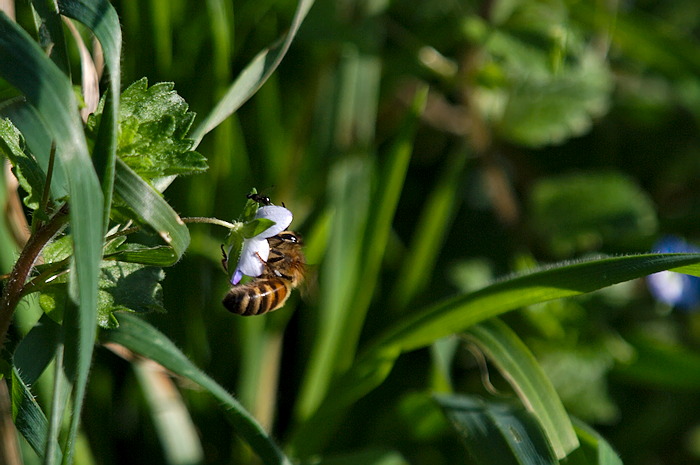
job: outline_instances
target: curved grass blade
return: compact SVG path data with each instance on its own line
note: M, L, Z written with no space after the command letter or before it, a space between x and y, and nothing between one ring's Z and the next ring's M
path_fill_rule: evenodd
M300 0L289 30L282 41L262 51L249 63L236 80L232 84L224 96L212 111L203 120L192 133L191 137L194 142L192 150L196 149L203 137L242 106L267 80L279 65L290 46L300 26L315 0Z
M362 279L365 284L356 288L352 314L344 331L346 341L343 353L354 356L366 314L372 299L380 268L389 239L397 205L403 188L408 167L413 151L413 141L418 121L426 104L428 92L427 87L417 91L409 111L389 152L385 164L378 178L382 180L374 197L365 237L362 264Z
M474 397L452 395L448 396L440 395L436 399L460 436L475 463L507 465L555 465L559 463L550 449L544 434L537 422L526 410L505 404L490 403Z
M420 348L448 335L461 332L482 321L521 307L551 300L578 295L668 269L695 275L700 274L700 254L644 254L638 255L588 260L576 263L566 263L501 280L478 291L448 299L402 320L374 341L356 361L348 372L336 379L327 396L316 412L295 431L291 440L291 447L302 457L319 450L334 430L334 426L345 410L360 398L381 384L391 370L396 359L401 353Z
M443 301L406 319L385 333L377 342L382 345L398 345L402 351L414 350L425 346L442 337L462 331L479 322L517 308L533 304L582 294L667 269L697 275L700 271L700 254L642 254L638 255L588 260L549 267L499 281L478 291Z
M93 154L95 168L101 181L104 198L104 228L107 228L114 184L118 128L117 119L119 112L121 49L122 36L118 16L111 4L106 0L60 0L58 4L60 13L84 24L95 34L101 45L104 54L106 66L109 72L108 77L109 88Z
M70 296L77 304L73 321L75 329L66 340L66 358L71 362L74 379L73 402L74 413L63 459L67 462L71 461L77 427L91 361L97 318L97 288L103 238L103 195L88 152L81 121L70 81L48 58L28 34L2 13L0 17L0 75L22 92L37 111L56 144L58 159L67 176L70 196L70 216L71 232L75 250L71 275Z
M39 40L43 47L51 49L50 58L65 75L70 76L70 67L65 38L63 34L63 25L58 11L54 2L48 2L41 0L31 0L31 4L34 12L33 18Z
M102 332L102 340L123 345L132 351L145 357L149 358L162 365L169 370L198 384L209 392L223 404L238 434L245 439L266 465L278 464L291 465L289 460L257 422L242 406L238 401L221 386L195 366L168 338L153 327L139 318L130 314L122 313L118 315L119 328Z
M16 367L12 369L12 409L15 426L39 457L44 459L44 450L47 445L48 431L48 421L31 392L19 374ZM62 457L59 446L56 443L52 449L54 450L53 463L59 463Z
M189 230L180 218L160 194L156 191L121 160L117 160L116 168L115 191L136 213L158 233L165 242L173 248L175 255L174 261L169 264L174 264L182 256L190 242Z
M529 350L511 329L496 317L471 327L467 332L467 337L478 346L498 368L514 389L526 407L538 420L558 459L562 459L579 446L573 426L554 388Z
M425 203L419 217L417 226L409 248L413 252L406 256L400 273L396 278L392 298L393 304L403 311L415 296L427 286L434 271L436 261L453 218L458 196L457 192L463 170L469 155L468 151L463 148L451 154L440 177Z
M608 442L594 430L579 420L574 419L574 426L579 439L581 443L581 447L572 453L567 459L566 463L572 465L622 465L623 463L619 456Z

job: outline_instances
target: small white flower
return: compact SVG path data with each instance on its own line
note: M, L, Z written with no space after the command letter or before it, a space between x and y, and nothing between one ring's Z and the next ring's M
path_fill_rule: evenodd
M265 264L269 256L270 248L267 239L276 235L285 230L291 224L293 217L292 213L287 209L280 206L270 205L259 208L256 213L255 219L265 218L275 222L271 227L259 234L251 238L244 239L240 257L231 281L232 284L238 284L244 275L254 277L260 276L264 269Z

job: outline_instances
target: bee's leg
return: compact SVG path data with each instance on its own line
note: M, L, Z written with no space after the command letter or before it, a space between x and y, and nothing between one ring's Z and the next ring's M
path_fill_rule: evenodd
M221 250L223 258L222 258L221 262L223 267L226 272L228 272L228 266L227 268L228 262L228 257L226 252L225 251L224 246L225 245L221 244Z

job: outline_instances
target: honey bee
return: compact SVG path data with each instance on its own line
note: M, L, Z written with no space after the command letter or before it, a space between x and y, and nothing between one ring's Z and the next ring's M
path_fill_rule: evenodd
M258 315L276 310L284 305L292 290L298 286L303 281L305 272L305 259L302 249L302 240L297 233L290 231L284 231L268 239L271 252L260 276L245 284L233 286L223 299L222 303L229 311L243 316Z

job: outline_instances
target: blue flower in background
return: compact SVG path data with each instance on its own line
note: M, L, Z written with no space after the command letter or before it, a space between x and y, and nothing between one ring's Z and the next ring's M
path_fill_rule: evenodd
M680 273L669 271L664 271L650 275L646 278L649 289L653 296L659 301L683 310L693 310L697 308L700 303L700 278ZM665 236L655 244L653 252L667 253L700 252L700 248L689 243L681 238L674 236Z

